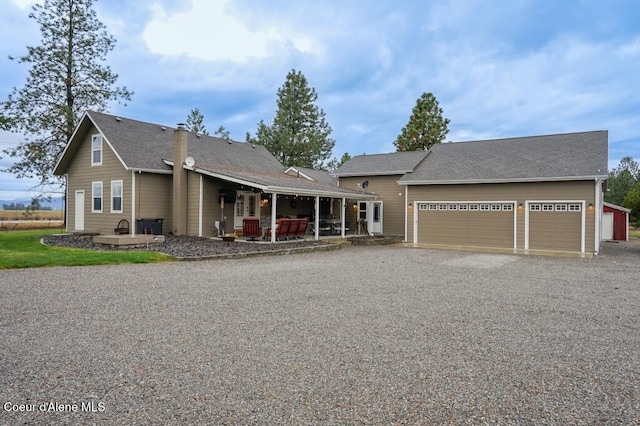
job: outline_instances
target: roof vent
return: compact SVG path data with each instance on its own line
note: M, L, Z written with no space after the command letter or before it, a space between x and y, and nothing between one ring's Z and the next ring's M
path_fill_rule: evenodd
M251 147L255 149L256 147L256 145L255 144L250 145L253 146Z
M232 144L232 141L231 140L227 140L228 144Z
M177 129L180 130L185 130L185 124L183 123L178 123L177 125Z
M166 131L166 127L162 126L161 125L161 130L164 131Z
M202 134L198 133L196 133L196 137L199 138L203 137L202 136Z
M117 122L121 122L123 120L119 117L115 117L115 119Z

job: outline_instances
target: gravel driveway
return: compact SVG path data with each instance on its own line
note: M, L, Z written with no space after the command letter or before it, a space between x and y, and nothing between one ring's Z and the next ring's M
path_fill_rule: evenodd
M0 271L0 423L55 424L477 424L637 424L640 420L640 245L606 243L602 255L589 259L517 256L389 247L348 247L337 251L273 257L162 264L56 268Z

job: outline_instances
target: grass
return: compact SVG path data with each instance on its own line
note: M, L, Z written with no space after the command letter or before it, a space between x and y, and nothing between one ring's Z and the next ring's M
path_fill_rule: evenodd
M629 238L636 238L640 239L640 228L634 228L630 227L629 230Z
M34 230L4 231L0 232L0 269L23 268L54 266L78 266L146 263L172 261L171 257L160 253L149 251L96 251L49 246L41 244L40 238L45 235L60 232L56 230L41 230Z

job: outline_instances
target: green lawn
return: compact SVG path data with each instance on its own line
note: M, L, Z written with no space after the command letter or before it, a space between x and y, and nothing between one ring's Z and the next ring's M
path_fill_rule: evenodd
M50 266L79 266L136 263L146 263L168 261L173 259L169 256L155 252L141 250L137 251L103 251L85 250L48 246L41 244L40 239L43 235L59 232L58 230L27 230L25 231L6 231L0 232L0 269L23 268Z
M638 229L634 229L630 227L629 230L629 237L632 238L640 238L640 228Z

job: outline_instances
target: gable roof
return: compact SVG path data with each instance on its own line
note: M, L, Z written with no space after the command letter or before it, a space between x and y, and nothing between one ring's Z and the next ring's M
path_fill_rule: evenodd
M467 142L449 143L434 145L425 160L411 173L404 176L399 180L399 184L438 184L531 181L579 180L607 177L608 157L608 131L603 131L584 132Z
M411 151L409 152L399 152L383 154L362 155L354 156L334 172L334 176L340 177L357 176L388 175L404 174L413 171L416 166L429 154L425 151Z
M310 180L285 174L283 165L263 146L240 142L229 141L224 139L187 132L188 144L188 156L194 157L195 163L192 167L181 165L186 169L232 182L253 186L268 192L345 197L367 198L371 195L337 186L337 181L326 172L303 168L300 169L315 180ZM84 115L57 163L53 173L61 175L66 172L85 136L94 125L102 135L104 142L109 145L126 170L141 171L153 173L172 173L173 165L174 128L165 126L92 111L88 111Z
M106 143L110 146L127 170L138 170L161 173L168 173L172 169L162 160L171 160L173 156L174 128L152 123L144 122L88 110L85 114L57 164L54 173L64 174L75 152L81 143L83 135L94 125L103 136ZM256 170L282 170L282 166L264 147L240 142L232 142L219 138L188 132L188 155L213 165L228 165L245 167Z
M299 175L307 179L318 182L331 185L337 185L338 181L336 177L331 175L328 171L324 170L318 170L310 168L296 166L292 166L287 168L284 173L297 177Z

